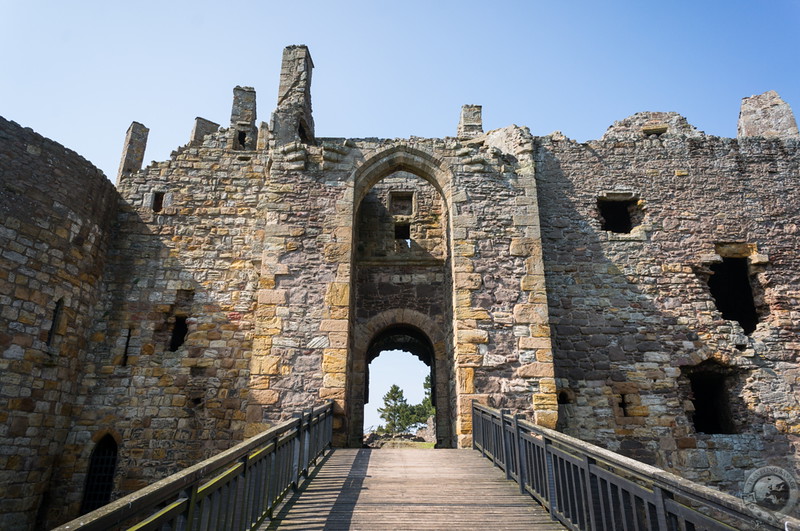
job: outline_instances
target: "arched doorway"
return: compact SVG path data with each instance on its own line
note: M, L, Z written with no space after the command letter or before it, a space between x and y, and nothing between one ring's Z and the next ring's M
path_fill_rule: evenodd
M114 484L114 477L117 462L118 446L115 440L110 434L106 434L99 441L91 453L80 514L85 514L110 502Z
M421 403L424 378L414 365L421 365L427 369L423 373L429 377L431 386L431 400L435 407L437 402L435 356L433 347L426 335L414 327L395 325L384 330L375 337L367 350L363 397L366 410L374 410L383 405L380 401L383 394L391 384L403 383L414 379L409 373L416 374L418 389L410 390L404 385L399 385L404 392L417 391L421 396L413 398L407 395L410 404ZM377 425L375 421L369 422L369 415L365 415L365 428ZM378 393L374 392L374 383L385 390ZM416 358L417 363L412 362L409 358Z
M381 351L395 349L409 351L431 368L432 392L436 409L437 447L451 447L454 443L452 368L452 317L452 278L450 256L449 210L439 182L422 170L418 171L404 159L409 154L398 151L391 156L400 157L395 168L382 166L380 176L367 175L362 183L370 188L357 188L355 197L359 200L355 215L352 284L352 317L353 333L348 364L347 393L348 445L359 446L362 439L364 406L369 388L369 364Z

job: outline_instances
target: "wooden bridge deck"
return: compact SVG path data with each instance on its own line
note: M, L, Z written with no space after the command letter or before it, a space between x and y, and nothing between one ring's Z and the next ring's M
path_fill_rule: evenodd
M310 479L277 510L274 520L262 529L329 530L408 530L483 529L502 530L523 529L564 530L559 523L551 520L549 514L530 497L520 494L516 484L505 479L505 474L474 450L370 449L337 449L326 457L324 463L313 471Z

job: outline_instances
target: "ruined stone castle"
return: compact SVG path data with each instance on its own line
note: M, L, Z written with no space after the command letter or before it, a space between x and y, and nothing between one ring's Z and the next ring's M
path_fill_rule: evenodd
M541 138L516 125L484 133L480 106L464 105L454 137L437 139L317 138L311 106L312 59L306 46L290 46L284 51L277 106L267 123L257 121L255 90L236 86L230 124L225 127L198 117L188 142L165 160L142 168L148 129L136 122L128 130L116 186L81 156L10 121L0 123L0 529L52 526L218 452L296 412L329 399L336 403L335 441L340 445L360 445L371 361L382 351L399 347L430 365L439 447L470 445L472 401L515 410L536 422L739 496L751 471L771 465L797 475L800 464L800 363L800 135L790 109L774 92L743 99L737 139L707 136L676 113L643 112L613 124L601 139L580 144L557 132Z

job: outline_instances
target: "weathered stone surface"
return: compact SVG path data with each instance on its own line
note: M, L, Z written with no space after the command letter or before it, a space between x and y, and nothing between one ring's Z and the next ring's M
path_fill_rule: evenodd
M200 121L189 144L142 170L134 164L115 190L91 165L65 149L11 123L0 120L0 444L0 471L7 487L0 527L29 528L42 498L51 501L37 512L48 525L60 524L79 510L91 450L106 433L120 444L115 495L149 484L321 401L334 400L336 444L359 445L371 362L382 350L406 349L430 366L436 393L435 436L440 447L471 442L471 400L526 414L530 419L735 493L749 468L772 465L797 471L800 413L794 390L800 376L798 226L799 141L782 134L772 139L707 137L675 113L640 113L614 124L601 140L579 145L560 134L537 138L516 125L482 134L476 109L465 108L457 139L316 139L310 103L311 58L305 46L286 49L274 119L256 128L255 90L236 87L230 129ZM707 281L725 260L742 259L755 295L758 324L750 332L718 310ZM735 433L703 433L696 425L698 394L689 377L709 360L717 364ZM631 231L609 228L607 207L630 217Z
M795 117L789 105L781 99L777 92L771 90L759 95L743 98L738 122L737 137L792 138L800 137Z

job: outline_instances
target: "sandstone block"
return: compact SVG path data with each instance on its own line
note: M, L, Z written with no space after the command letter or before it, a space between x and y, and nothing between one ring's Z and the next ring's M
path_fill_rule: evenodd
M516 377L529 378L554 377L554 366L550 363L543 363L535 362L520 366L515 372Z
M250 396L251 402L255 404L267 405L271 405L276 403L279 401L280 395L278 391L267 389L260 390L250 390Z
M346 384L346 375L343 373L328 373L323 376L323 387L328 388L344 388Z
M350 291L349 284L336 282L329 284L325 297L325 301L328 305L335 306L349 306L350 300Z
M484 330L458 330L457 336L459 343L473 343L477 344L488 343L488 332Z

